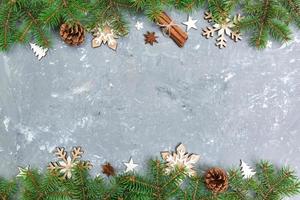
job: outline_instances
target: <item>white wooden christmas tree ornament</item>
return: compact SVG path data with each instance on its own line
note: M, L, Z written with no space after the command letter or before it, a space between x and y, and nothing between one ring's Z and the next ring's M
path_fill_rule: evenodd
M240 170L244 179L248 179L254 176L256 173L249 165L242 160L240 160Z
M38 59L39 60L40 60L44 57L46 56L48 49L49 48L44 48L40 46L36 45L38 44L30 43L31 50L35 53L34 54Z

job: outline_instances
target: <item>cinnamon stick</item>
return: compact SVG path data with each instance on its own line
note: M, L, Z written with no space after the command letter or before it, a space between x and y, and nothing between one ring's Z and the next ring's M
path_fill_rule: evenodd
M158 18L157 17L156 22L162 27L160 28L165 28L167 35L169 35L172 40L180 47L183 47L188 38L188 36L186 32L179 26L175 24L173 20L164 12L162 12ZM171 24L172 23L174 23L174 25L172 25L168 28L165 27Z

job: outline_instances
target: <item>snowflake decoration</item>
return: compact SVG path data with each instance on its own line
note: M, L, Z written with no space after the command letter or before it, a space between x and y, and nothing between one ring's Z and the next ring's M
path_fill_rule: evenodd
M16 177L25 178L27 177L29 170L29 166L28 166L24 168L20 167L18 167L19 173Z
M138 31L139 30L143 29L143 22L137 21L135 25L135 27Z
M115 34L113 29L112 29L107 25L105 25L103 29L96 27L98 28L95 28L91 31L94 37L92 41L92 47L95 48L99 47L103 44L107 44L108 47L114 50L118 49L117 48L117 41L116 39L118 38L116 34Z
M72 176L72 171L76 165L80 163L84 167L88 169L90 169L92 166L90 162L88 161L81 161L80 159L83 153L81 147L73 147L71 154L71 156L68 155L64 148L57 147L54 153L57 157L60 160L58 161L49 163L48 168L51 171L57 171L57 169L61 175L62 173L63 178L66 179L70 179Z
M161 152L162 159L166 161L166 165L167 165L166 169L166 173L168 174L176 168L178 167L180 168L184 168L189 176L191 177L196 175L196 171L194 169L194 165L200 158L200 156L195 154L188 154L184 145L182 144L181 144L176 148L176 152L171 153L169 152Z
M249 165L242 160L240 160L240 170L244 179L248 179L254 176L256 173Z
M268 40L266 46L268 48L272 48L272 41Z
M242 18L240 14L238 14L231 20L228 18L223 21L225 22L220 23L216 23L213 19L212 13L206 12L205 11L205 15L204 19L213 24L211 27L206 27L206 28L202 30L202 35L208 39L214 36L214 33L217 33L218 37L216 40L216 46L217 46L221 49L226 47L227 45L226 35L231 38L234 42L236 42L242 39L241 34L239 31L235 30L234 29L236 25Z

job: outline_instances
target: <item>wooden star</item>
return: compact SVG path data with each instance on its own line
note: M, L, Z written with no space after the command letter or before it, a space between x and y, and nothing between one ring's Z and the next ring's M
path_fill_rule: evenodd
M194 19L190 16L188 16L188 21L182 23L187 26L187 31L188 31L192 28L197 30L196 22L199 20L192 20Z
M135 163L134 163L132 158L130 158L129 162L123 164L127 167L126 168L125 173L134 171L134 169L139 165Z
M145 44L150 43L148 44L153 45L154 43L158 43L158 41L156 39L159 37L155 36L155 32L149 32L148 30L146 34L144 34L145 39L143 40L145 40Z

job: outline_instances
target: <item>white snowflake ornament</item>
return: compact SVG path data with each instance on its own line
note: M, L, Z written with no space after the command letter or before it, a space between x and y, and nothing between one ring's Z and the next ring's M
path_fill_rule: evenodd
M40 46L36 45L38 44L30 43L31 50L35 53L33 54L39 59L37 60L41 60L44 56L45 57L48 51L48 48L44 48Z
M216 42L216 46L217 46L221 49L226 47L227 45L226 35L231 38L234 42L236 42L242 39L241 34L239 31L235 30L234 29L236 25L242 18L239 14L234 17L232 21L228 18L223 21L225 22L220 23L216 23L213 19L212 14L208 12L205 12L205 17L203 18L209 22L213 23L212 27L206 27L206 28L202 30L202 35L208 39L214 36L214 33L217 33L218 36Z
M143 22L137 21L135 25L135 27L138 31L139 30L143 29Z
M176 148L176 152L172 152L172 153L166 151L162 152L161 153L162 159L167 162L166 163L167 167L166 168L166 173L168 174L172 171L174 171L177 167L182 168L184 168L186 171L188 176L194 176L196 175L196 171L194 169L194 164L195 164L199 161L200 157L199 155L193 154L188 154L184 145L182 144L181 144Z
M75 166L79 164L79 163L83 165L82 166L88 169L90 169L92 166L90 162L88 161L81 161L80 159L83 153L81 147L75 147L72 149L71 156L68 155L64 148L58 147L57 147L54 153L56 153L55 154L59 160L59 161L54 162L50 162L48 166L48 170L52 171L56 171L57 169L64 179L70 179L72 176L72 172Z
M272 48L272 41L268 40L266 46L268 48Z
M255 175L256 173L249 165L242 160L240 160L240 170L244 179L248 179Z
M103 44L107 44L108 47L114 50L118 49L117 48L117 41L116 39L118 38L116 34L115 34L113 29L112 29L107 25L106 25L102 28L104 29L98 28L96 28L92 30L93 35L94 37L92 41L92 47L95 48L99 47Z

